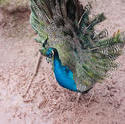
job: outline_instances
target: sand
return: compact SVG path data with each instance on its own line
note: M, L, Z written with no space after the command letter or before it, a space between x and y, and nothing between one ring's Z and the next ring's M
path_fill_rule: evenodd
M34 71L34 67L37 60L38 50L40 49L40 45L33 40L36 36L29 23L29 16L30 12L27 10L21 12L9 13L0 10L0 124L124 124L125 122L125 55L124 48L123 54L116 60L119 64L118 69L113 71L109 72L109 76L102 84L98 84L87 94L81 97L79 102L76 101L77 97L77 93L72 92L65 89L59 86L56 81L54 77L53 73L51 69L51 65L47 63L45 57L41 56L41 62L39 70L37 75L33 81L29 91L25 97L22 97L25 93L27 87ZM104 12L107 18L103 23L99 24L96 28L99 30L107 27L110 36L119 29L124 32L125 28L125 0L93 0L92 7L93 5L91 16L95 15L99 13ZM94 91L94 95L89 105L87 107L88 100Z

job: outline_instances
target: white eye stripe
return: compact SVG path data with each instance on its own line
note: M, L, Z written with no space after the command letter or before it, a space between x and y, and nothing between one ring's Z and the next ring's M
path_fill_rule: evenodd
M52 55L54 55L54 51L52 49Z

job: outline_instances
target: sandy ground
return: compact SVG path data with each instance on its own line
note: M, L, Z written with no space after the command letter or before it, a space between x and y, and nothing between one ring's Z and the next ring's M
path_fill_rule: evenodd
M4 12L0 9L0 124L64 124L125 124L125 51L117 60L119 63L119 68L109 73L110 76L101 84L97 84L89 93L81 97L80 102L76 102L77 97L77 93L72 92L62 88L57 83L51 70L51 66L46 61L44 57L41 58L41 62L40 67L38 73L33 82L31 86L29 91L25 97L21 97L24 95L31 78L37 58L38 53L38 49L40 48L39 44L34 41L35 34L32 29L29 23L29 11L21 12L17 12L9 14ZM125 0L97 0L93 2L93 6L92 15L97 13L104 12L107 18L107 20L100 24L97 28L101 29L106 28L109 30L109 36L119 29L124 32L125 28ZM91 102L87 107L86 105L94 90L94 96Z

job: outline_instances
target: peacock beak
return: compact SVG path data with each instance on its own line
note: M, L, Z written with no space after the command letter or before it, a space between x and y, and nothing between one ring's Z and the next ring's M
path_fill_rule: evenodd
M52 61L52 59L47 57L46 58L47 63L51 63Z

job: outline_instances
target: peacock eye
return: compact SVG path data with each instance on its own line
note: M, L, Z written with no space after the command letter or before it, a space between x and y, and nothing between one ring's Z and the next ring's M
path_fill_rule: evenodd
M53 56L51 52L48 57L51 58L53 58L51 57Z
M49 53L47 56L48 58L52 58L54 54L53 53L54 52Z

